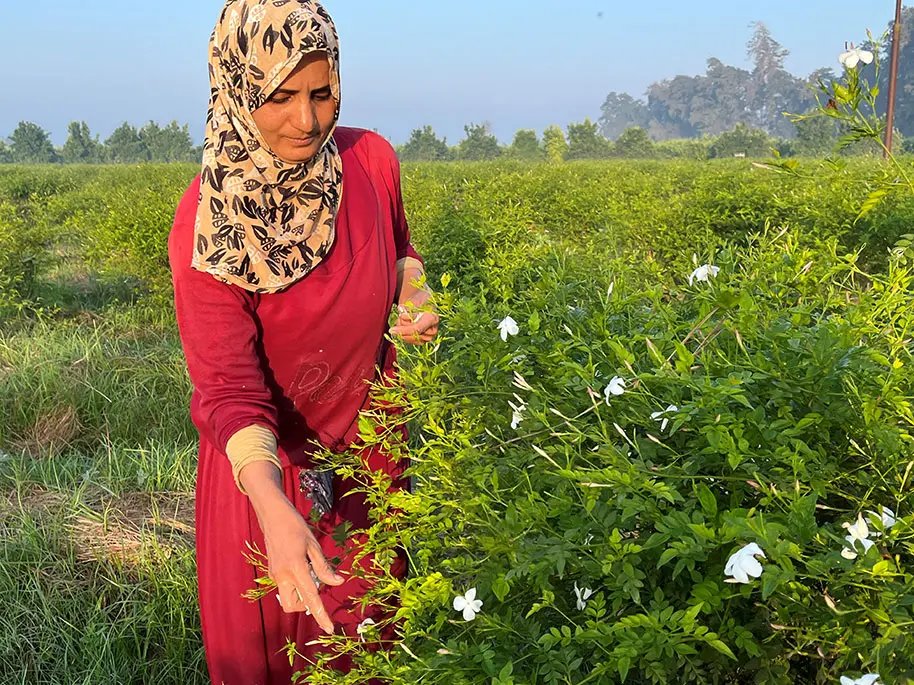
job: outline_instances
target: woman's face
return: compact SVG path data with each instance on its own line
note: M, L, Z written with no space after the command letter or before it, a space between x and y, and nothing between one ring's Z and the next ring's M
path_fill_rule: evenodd
M315 156L326 138L334 122L337 104L332 95L330 83L330 65L325 53L317 52L304 56L295 69L271 95L265 103L253 112L253 118L263 138L272 151L283 161L295 164L308 161Z

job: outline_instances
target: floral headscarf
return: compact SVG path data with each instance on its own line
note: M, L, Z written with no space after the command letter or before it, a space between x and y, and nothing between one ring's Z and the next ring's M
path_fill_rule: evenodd
M339 41L331 18L320 4L312 0L227 0L210 41L209 65L211 96L206 125L199 203L194 232L195 245L192 267L252 292L265 293L280 291L307 275L327 254L335 238L335 220L342 192L342 162L332 134L340 113ZM251 115L292 72L305 54L326 51L330 65L330 87L337 106L332 128L319 152L308 162L293 164L281 160L268 148Z

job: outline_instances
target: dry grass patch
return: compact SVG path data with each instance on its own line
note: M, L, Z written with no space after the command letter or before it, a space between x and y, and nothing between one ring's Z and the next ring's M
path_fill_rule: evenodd
M25 513L38 520L61 517L79 560L87 562L104 560L132 568L151 558L167 558L179 550L192 548L194 543L194 493L153 493L137 492L114 496L95 489L86 493L77 501L68 494L36 487L26 492L9 494L0 504L0 524L8 528L17 513Z

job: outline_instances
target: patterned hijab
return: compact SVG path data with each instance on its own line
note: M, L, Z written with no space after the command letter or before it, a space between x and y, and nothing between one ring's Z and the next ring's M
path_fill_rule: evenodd
M210 42L209 66L211 95L206 124L199 203L194 231L195 245L192 267L255 293L279 292L307 275L327 254L335 238L335 220L342 192L342 162L332 134L340 113L339 41L331 18L320 4L312 0L227 0ZM268 148L251 115L292 72L305 54L326 51L330 64L330 85L337 107L333 124L320 151L308 162L293 164L281 160Z

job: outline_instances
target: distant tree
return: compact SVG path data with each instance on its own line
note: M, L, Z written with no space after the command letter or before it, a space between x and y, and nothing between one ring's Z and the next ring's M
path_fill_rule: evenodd
M172 162L195 161L199 159L197 155L187 125L180 126L175 120L163 128L153 121L149 121L145 126L138 131L138 137L147 150L149 160L155 162Z
M488 124L469 124L464 127L466 137L458 145L458 154L460 159L470 161L490 160L499 157L502 151L495 136L490 131Z
M550 125L544 130L543 137L543 148L547 161L555 163L564 161L568 146L565 136L561 128L556 125Z
M526 129L516 131L512 144L505 152L506 155L514 159L530 161L542 161L545 157L545 150L541 147L534 130Z
M12 163L13 159L11 150L4 140L0 140L0 163Z
M568 149L565 156L566 160L587 159L604 159L610 156L612 144L600 134L596 123L587 118L583 123L570 124L567 129Z
M806 82L793 76L784 69L784 60L789 52L776 41L764 23L758 21L753 24L753 34L747 44L747 55L752 60L754 67L752 71L749 104L752 116L746 123L764 130L773 135L794 136L795 130L791 122L784 116L784 112L798 112L807 110L814 104L812 94Z
M12 161L16 163L34 164L39 163L53 163L59 161L48 132L33 122L21 121L10 137Z
M659 156L665 158L679 158L699 160L704 160L708 159L710 146L713 140L706 138L675 139L659 142L654 145L656 151Z
M451 153L445 139L439 139L430 125L426 125L422 128L413 130L408 142L399 148L398 152L401 161L444 161L451 158Z
M632 127L625 130L618 138L613 145L612 152L614 156L629 158L651 158L658 155L653 142L646 131L640 127Z
M838 139L838 129L834 120L823 116L818 116L795 122L796 138L793 148L796 154L806 156L825 156L833 151Z
M740 123L732 130L721 134L710 147L708 155L712 158L722 158L738 156L753 157L760 157L769 155L773 142L763 130L753 129L744 124Z
M88 125L85 121L78 122L74 121L69 124L68 131L68 137L61 151L61 158L66 163L97 163L103 160L103 148L97 137L92 138Z
M136 128L125 122L113 132L104 144L106 161L116 163L133 163L149 161L149 151Z
M640 127L645 129L649 126L651 117L649 109L643 101L637 100L627 93L610 92L601 107L601 115L598 122L601 134L608 139L614 140L630 127Z

